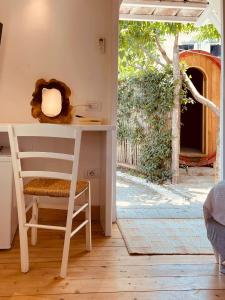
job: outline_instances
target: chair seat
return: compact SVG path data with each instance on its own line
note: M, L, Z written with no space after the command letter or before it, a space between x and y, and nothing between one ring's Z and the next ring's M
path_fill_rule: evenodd
M36 178L24 185L24 194L31 195L43 196L56 197L69 197L70 181L68 180L55 179L43 178ZM76 195L88 188L88 182L80 180L77 183L76 191Z

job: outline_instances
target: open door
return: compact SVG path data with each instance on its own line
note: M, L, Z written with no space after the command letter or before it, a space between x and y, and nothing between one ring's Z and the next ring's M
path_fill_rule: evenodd
M186 109L187 110L183 109L181 115L181 153L187 156L199 156L205 153L205 111L204 106L200 103L195 101L193 105L192 103L186 105ZM205 77L202 71L196 68L192 67L187 70L188 77L190 76L193 83L201 95L205 95ZM187 97L193 98L189 91Z

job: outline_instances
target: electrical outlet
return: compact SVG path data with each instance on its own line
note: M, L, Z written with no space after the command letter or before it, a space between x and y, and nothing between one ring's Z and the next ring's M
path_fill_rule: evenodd
M86 110L87 111L101 111L101 109L102 107L100 102L89 102L91 103L87 103Z
M97 178L99 175L98 169L93 169L95 168L91 169L88 169L87 172L87 177L90 178Z

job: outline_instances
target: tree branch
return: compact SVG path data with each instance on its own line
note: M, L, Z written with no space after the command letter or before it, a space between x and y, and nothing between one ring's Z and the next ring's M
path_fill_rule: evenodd
M194 85L191 80L185 72L181 72L182 77L185 82L186 82L187 86L187 87L190 91L194 99L207 107L219 118L220 116L220 111L218 107L210 100L201 95L198 91ZM169 64L173 65L173 62L168 56L160 43L160 42L157 36L155 36L156 43L159 50L166 63ZM176 35L175 38L174 46L178 44L179 35ZM154 57L150 57L153 59L159 64L162 66L166 66L158 60L157 61Z
M211 101L200 94L195 87L191 80L185 72L182 72L182 76L184 81L186 82L187 86L195 100L206 106L219 118L220 116L220 111L218 107Z
M165 67L165 64L163 62L162 63L160 59L156 57L152 54L147 52L144 48L143 46L142 49L142 50L146 56L149 56L147 57L155 61L155 63L156 63L161 66L164 67Z
M170 58L168 56L166 52L161 45L161 44L157 35L155 35L155 40L158 48L162 56L167 64L172 64L172 62Z
M165 67L165 64L164 63L159 60L161 59L156 58L154 55L150 54L148 54L148 57L155 61L157 64L163 67Z

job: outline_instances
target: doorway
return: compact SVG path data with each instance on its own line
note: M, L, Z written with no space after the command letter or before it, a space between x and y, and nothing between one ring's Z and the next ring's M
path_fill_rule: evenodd
M205 150L205 110L202 104L198 102L194 101L193 103L189 103L182 107L181 118L181 143L180 141L181 149L181 153L190 156L192 156L204 154ZM199 69L194 67L192 67L187 70L188 77L189 75L191 79L196 88L201 95L205 95L205 76L203 72ZM188 90L187 98L192 98L191 94Z

